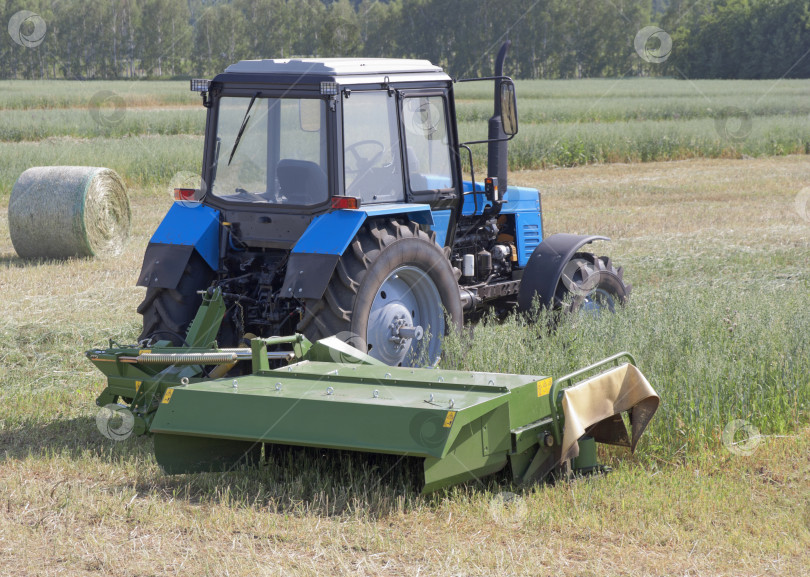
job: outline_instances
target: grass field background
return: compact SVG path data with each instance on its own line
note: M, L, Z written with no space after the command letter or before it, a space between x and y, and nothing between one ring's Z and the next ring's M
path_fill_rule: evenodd
M620 162L643 162L695 158L736 158L809 153L810 142L810 80L756 81L685 81L651 78L614 80L518 81L520 131L510 146L510 167L514 170ZM81 158L97 158L97 163L112 167L138 186L155 186L165 182L166 176L180 170L199 171L205 113L197 93L190 93L187 82L125 82L0 81L0 154L5 159L0 168L0 198L7 195L20 172L29 166L57 162L82 163ZM486 137L486 120L492 111L492 89L488 83L457 84L459 130L462 141ZM475 161L480 171L485 165L486 146L474 146ZM140 148L132 148L130 138L143 143Z
M164 477L156 466L148 438L113 444L96 432L94 399L104 383L81 352L112 339L132 342L140 330L136 308L144 290L133 286L147 241L171 203L170 182L179 173L199 172L204 111L185 83L0 83L0 441L0 573L7 575L319 574L464 575L522 574L603 575L804 575L810 559L810 310L806 307L810 277L810 156L785 154L806 151L809 82L685 82L651 80L518 83L521 133L512 147L514 169L509 182L541 189L546 231L603 234L614 239L595 250L612 256L634 287L630 305L613 316L576 319L550 334L519 317L479 324L472 338L448 341L445 366L468 369L561 374L623 349L631 351L662 398L661 407L633 458L618 450L601 453L617 469L613 474L555 486L513 487L496 477L423 498L413 493L406 474L388 464L301 452L285 455L262 471ZM114 259L29 262L16 258L9 240L6 210L11 185L26 167L51 164L97 164L118 170L130 186L134 233L123 255ZM490 91L466 85L459 108L463 133L476 137L488 113ZM741 419L766 435L750 456L736 454L720 440L725 426ZM752 130L742 139L724 136L712 111L730 105L746 112ZM662 126L683 141L670 156L642 153L660 137ZM576 150L579 142L592 142L599 154L552 152Z

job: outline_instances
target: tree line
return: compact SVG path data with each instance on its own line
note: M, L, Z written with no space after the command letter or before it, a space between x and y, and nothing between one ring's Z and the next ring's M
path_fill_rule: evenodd
M809 77L810 69L810 0L716 0L705 3L685 0L333 0L0 0L0 21L9 25L0 47L0 78L48 78L93 79L212 76L239 59L303 56L349 56L425 58L445 68L453 76L490 75L498 46L507 38L513 42L507 69L515 78L565 78L658 75L729 78ZM660 32L638 39L649 26L660 27Z
M690 0L671 0L667 10L660 20L660 26L671 34L673 46L672 54L662 67L662 73L693 78L810 78L810 0L725 0L704 4Z

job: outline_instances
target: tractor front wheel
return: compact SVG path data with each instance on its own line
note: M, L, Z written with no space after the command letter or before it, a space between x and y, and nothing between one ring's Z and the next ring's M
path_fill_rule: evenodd
M618 305L623 305L627 302L632 286L623 282L621 268L615 269L609 257L597 257L590 253L576 253L564 269L555 294L555 308L560 307L569 312L597 314L604 310L614 313Z
M336 335L380 361L393 366L414 366L435 361L441 353L441 340L450 327L462 328L462 312L457 283L448 259L432 237L411 222L388 221L384 222L370 221L364 225L338 263L323 297L319 300L309 299L305 302L305 313L297 329L311 340Z

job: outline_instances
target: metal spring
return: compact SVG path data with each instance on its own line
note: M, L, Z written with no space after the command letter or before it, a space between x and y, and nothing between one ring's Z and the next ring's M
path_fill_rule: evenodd
M145 353L137 356L137 363L172 364L188 365L201 364L218 364L234 362L238 360L238 355L233 352L219 352L215 353Z

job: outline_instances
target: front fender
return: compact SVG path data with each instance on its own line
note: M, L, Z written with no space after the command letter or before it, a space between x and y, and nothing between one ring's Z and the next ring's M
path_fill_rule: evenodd
M552 235L543 240L534 250L524 271L521 282L518 295L518 305L520 310L527 311L531 310L533 300L536 294L542 306L546 307L552 305L555 292L565 266L573 256L582 246L597 240L611 240L607 237L595 235L580 235L562 233Z

